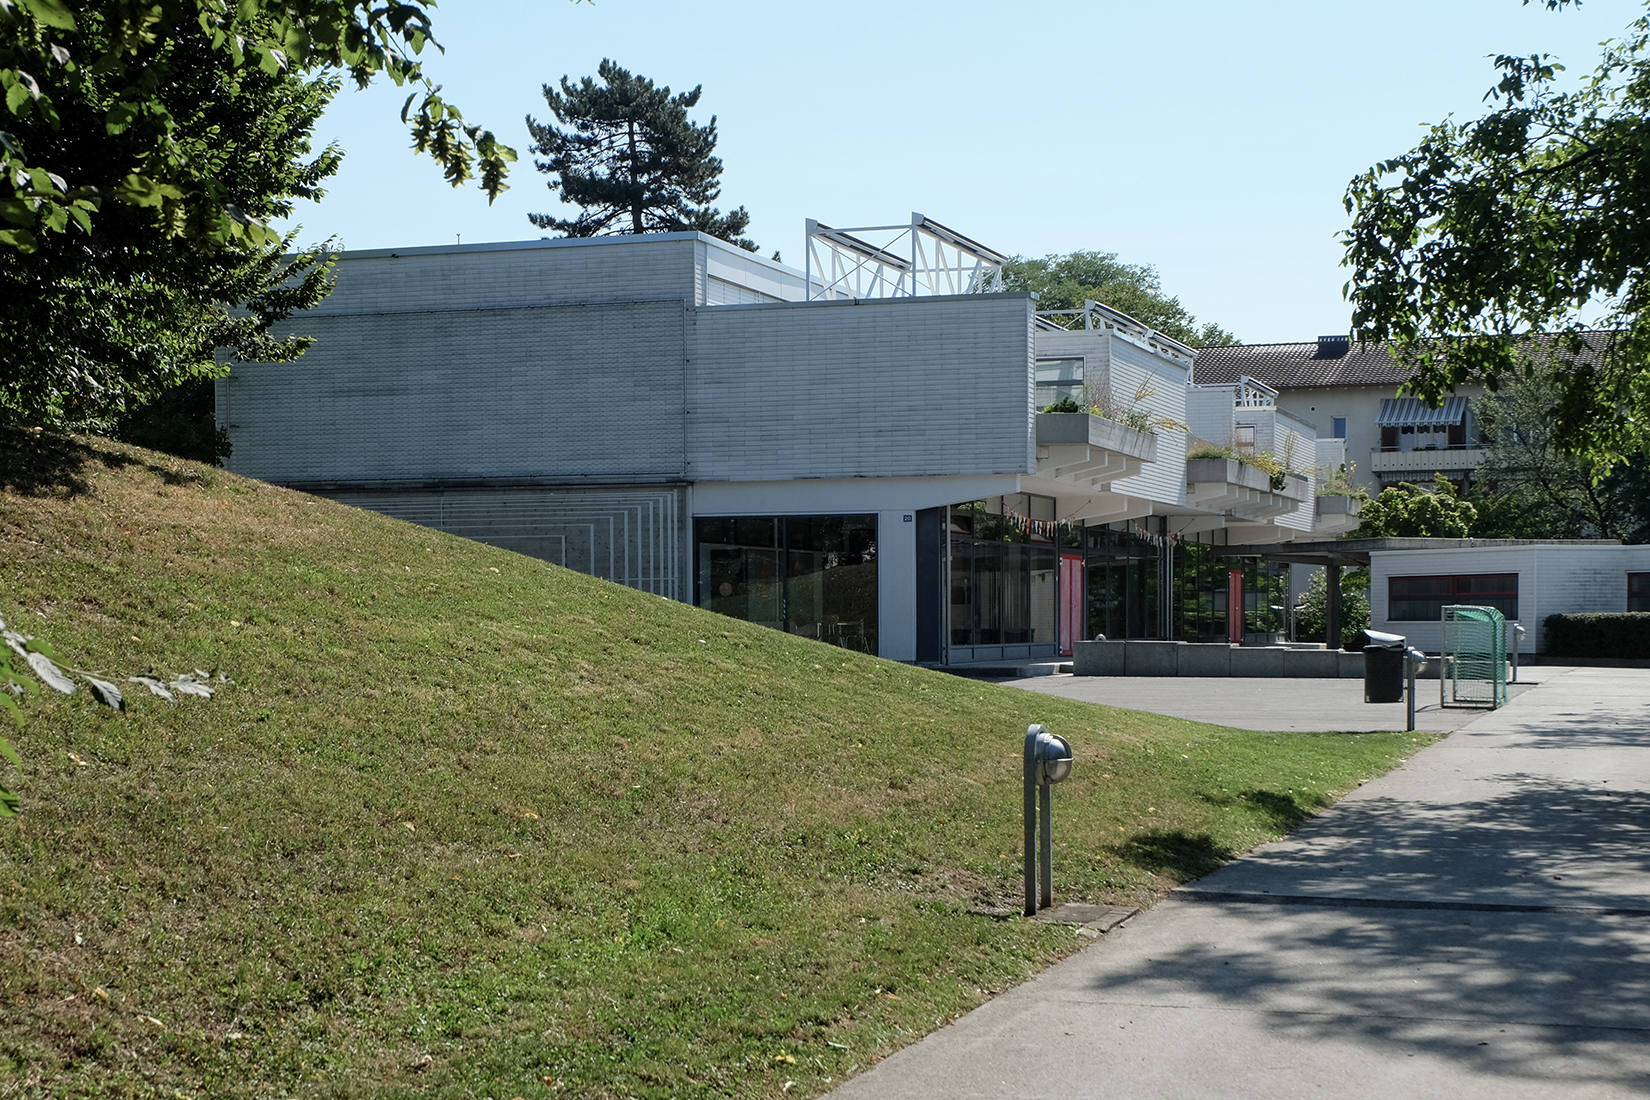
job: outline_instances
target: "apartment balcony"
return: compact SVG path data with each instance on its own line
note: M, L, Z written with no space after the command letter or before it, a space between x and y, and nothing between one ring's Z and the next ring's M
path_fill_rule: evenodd
M1441 473L1464 473L1475 469L1485 461L1487 451L1481 447L1449 447L1407 450L1378 450L1371 453L1370 470L1375 475L1401 475Z
M1156 461L1158 441L1156 436L1089 413L1037 413L1036 418L1037 475L1089 490L1101 490L1111 482L1138 474L1143 465Z
M1187 504L1197 508L1224 513L1241 520L1264 521L1297 510L1309 497L1310 480L1298 474L1285 474L1282 488L1274 488L1266 472L1231 459L1201 458L1186 461Z

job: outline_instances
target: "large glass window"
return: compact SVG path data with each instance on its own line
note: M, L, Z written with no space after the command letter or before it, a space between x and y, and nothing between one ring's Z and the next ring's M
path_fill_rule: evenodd
M1243 637L1282 636L1285 628L1284 607L1287 601L1287 566L1230 555L1227 547L1194 540L1178 540L1166 556L1162 542L1141 532L1136 521L1084 528L1087 575L1087 637L1103 634L1110 639L1157 639L1163 637L1159 604L1163 594L1161 571L1167 565L1172 571L1169 637L1185 641L1216 642L1228 640L1229 588L1233 569L1243 572Z
M950 630L952 646L1051 645L1057 643L1057 531L1053 498L1014 494L956 505L949 509L950 595Z
M1628 575L1628 592L1627 611L1632 612L1650 612L1650 573L1634 573Z
M1454 604L1493 607L1510 620L1518 618L1518 574L1389 577L1388 621L1440 621L1442 607Z
M1088 621L1082 636L1092 638L1101 634L1110 639L1153 639L1159 637L1160 566L1162 554L1156 546L1129 531L1124 523L1084 528Z
M697 557L696 603L713 611L843 647L871 653L877 652L878 604L875 515L699 518L695 522Z
M1035 366L1036 393L1034 398L1035 408L1039 410L1067 398L1082 404L1084 399L1083 372L1084 360L1080 358L1037 359Z

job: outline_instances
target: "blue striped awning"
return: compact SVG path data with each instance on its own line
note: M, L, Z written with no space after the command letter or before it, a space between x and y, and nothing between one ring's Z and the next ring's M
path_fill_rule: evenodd
M1468 399L1463 396L1449 396L1440 408L1431 408L1419 399L1412 397L1387 398L1382 400L1376 420L1377 427L1409 427L1438 429L1463 424L1468 410Z

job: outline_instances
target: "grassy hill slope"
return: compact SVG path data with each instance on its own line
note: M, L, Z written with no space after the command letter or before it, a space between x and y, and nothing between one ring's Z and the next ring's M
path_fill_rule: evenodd
M1410 735L1259 735L1064 701L949 677L771 632L504 552L119 444L0 430L0 618L51 645L64 664L122 680L131 706L116 714L80 692L29 698L17 744L22 814L0 824L0 1096L810 1096L1086 942L1066 930L989 912L1017 904L1020 833L1020 742L1032 720L1072 739L1079 763L1056 793L1056 892L1064 899L1146 903L1166 888L1282 831L1418 746ZM235 681L212 698L155 699L124 677L219 668Z

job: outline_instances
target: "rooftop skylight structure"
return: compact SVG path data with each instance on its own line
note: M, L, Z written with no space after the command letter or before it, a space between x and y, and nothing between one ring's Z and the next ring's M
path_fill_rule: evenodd
M913 211L910 224L837 228L807 218L805 267L808 301L989 293L1003 290L1002 269L1010 258Z

